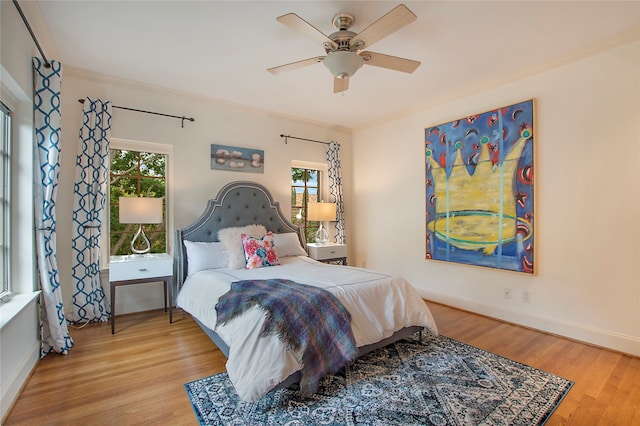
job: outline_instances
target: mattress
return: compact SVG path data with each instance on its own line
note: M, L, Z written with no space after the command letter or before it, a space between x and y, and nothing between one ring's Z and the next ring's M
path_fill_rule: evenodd
M432 314L423 300L407 280L403 278L361 268L325 264L303 256L280 258L281 265L248 270L223 268L200 271L188 276L177 297L176 304L194 317L203 325L216 332L229 348L229 354L226 366L228 375L238 394L244 401L255 401L301 368L296 356L275 336L259 336L266 316L259 307L250 308L246 313L222 326L216 326L216 305L218 298L228 291L232 282L243 280L270 279L288 279L304 284L320 287L332 293L345 307L351 315L352 321L351 326L358 347L373 344L389 337L405 327L416 326L424 327L436 336L438 332Z

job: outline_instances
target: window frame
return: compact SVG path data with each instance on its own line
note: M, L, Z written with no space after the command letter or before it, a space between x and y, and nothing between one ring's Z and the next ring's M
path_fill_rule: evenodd
M172 205L172 193L173 145L129 140L117 138L110 139L110 150L113 149L152 153L166 155L165 186L165 203L166 249L167 253L171 255L173 250L173 226L171 218L173 214ZM102 224L100 257L101 265L105 265L103 269L108 267L110 255L110 222L109 217L111 205L110 204L110 197L111 187L109 179L105 204L102 214ZM111 155L110 157L108 174L111 175Z
M11 312L28 304L40 289L39 277L35 266L37 263L34 233L34 186L33 182L34 170L34 147L33 95L24 91L18 82L4 69L0 81L0 99L12 111L11 136L10 185L9 190L11 199L10 206L9 246L10 244L9 274L10 292L2 304L3 314L0 323L0 327L12 318L12 313L4 315L4 311ZM24 235L32 237L24 239Z
M0 288L0 301L12 293L11 278L11 213L12 207L11 198L11 173L13 129L13 110L4 101L0 100L0 112L2 113L0 129L0 158L1 163L0 179L3 179L0 183L0 209L2 232L0 239L0 248L2 252L2 267L1 276L2 282Z
M317 197L320 198L316 201L324 201L328 200L328 164L293 160L289 169L290 184L290 188L293 188L292 169L295 168L301 169L314 170L318 172L318 192ZM304 232L307 242L315 242L315 233L319 225L318 221L308 221L306 217L307 210L305 207L303 222L300 226ZM293 212L294 208L299 208L292 204L290 210L290 218L293 218ZM312 231L310 235L307 231L308 223L310 222L315 224L310 227Z

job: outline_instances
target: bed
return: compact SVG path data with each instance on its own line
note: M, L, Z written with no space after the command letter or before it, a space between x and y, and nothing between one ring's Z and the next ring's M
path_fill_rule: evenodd
M324 289L340 302L350 314L351 328L359 356L403 338L424 330L437 335L437 328L431 312L412 286L402 278L362 268L325 264L309 258L305 250L306 244L303 232L288 220L271 194L262 184L242 181L229 183L220 190L215 199L209 200L204 212L194 223L176 231L174 258L177 291L176 306L190 314L227 358L226 370L240 398L246 401L256 401L273 389L301 382L302 363L299 356L276 335L264 335L261 331L265 323L265 311L256 305L240 316L223 324L217 324L216 304L229 293L233 283L272 280L292 282ZM244 253L244 246L239 239L242 233L247 240L268 239L275 247L276 259L271 267L253 267Z

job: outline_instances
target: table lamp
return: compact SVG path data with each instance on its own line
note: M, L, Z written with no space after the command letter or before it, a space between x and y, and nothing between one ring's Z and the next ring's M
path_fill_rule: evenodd
M322 202L308 203L308 220L315 221L319 221L320 223L319 227L316 233L316 243L324 244L328 241L329 237L328 231L323 226L323 221L335 221L336 217L337 207L335 203Z
M125 224L139 224L138 230L131 242L131 249L133 253L140 254L144 254L150 251L150 243L143 230L143 224L158 224L163 222L163 207L162 198L134 197L119 197L119 222ZM140 250L136 248L136 241L140 238L144 248Z

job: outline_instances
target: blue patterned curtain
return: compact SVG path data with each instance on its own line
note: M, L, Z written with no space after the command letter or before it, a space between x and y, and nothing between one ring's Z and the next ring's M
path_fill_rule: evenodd
M93 100L86 97L83 110L83 123L80 130L74 189L74 204L72 230L72 276L75 283L75 292L73 296L73 305L74 309L72 322L77 323L108 321L110 314L110 305L104 294L100 278L100 265L99 260L100 248L101 212L105 206L106 190L108 182L109 156L109 144L111 120L111 105L109 101Z
M38 58L33 58L34 76L34 128L35 132L34 173L34 218L38 279L41 292L39 301L40 313L39 323L41 342L41 357L53 351L64 354L73 346L73 341L69 333L64 312L56 255L57 251L56 240L56 199L60 167L59 158L61 149L60 128L61 117L60 104L60 92L62 68L61 63L52 60L49 68Z
M327 146L327 152L328 170L330 185L330 193L331 201L337 204L337 212L336 231L334 239L336 243L346 244L344 212L343 191L341 166L339 156L340 144L332 140Z

